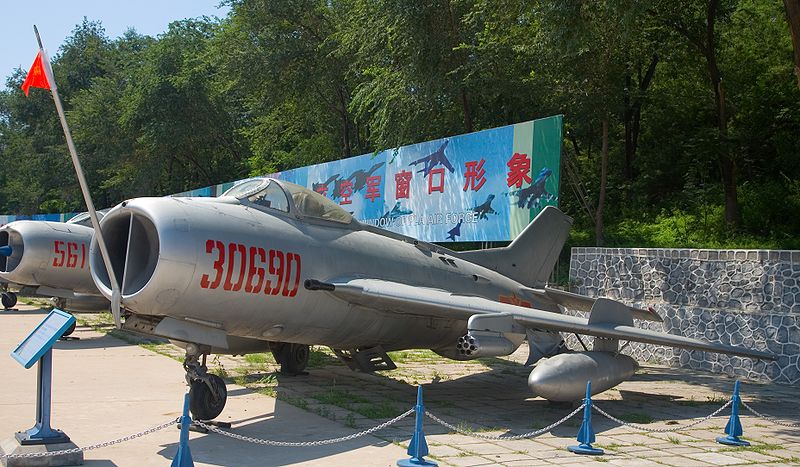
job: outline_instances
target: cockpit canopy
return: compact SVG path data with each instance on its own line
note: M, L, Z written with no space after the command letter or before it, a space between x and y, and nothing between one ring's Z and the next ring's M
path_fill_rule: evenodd
M297 214L304 217L327 220L344 224L349 224L352 220L352 216L333 201L311 190L292 183L266 178L259 178L243 182L227 190L222 196L231 196L246 204L261 208L271 209L289 213L289 198L291 198L294 209Z
M68 224L75 224L90 227L92 227L91 220L90 216L88 212L83 212L74 216L65 222ZM103 209L96 212L98 220L103 220L102 219L108 211L108 209Z

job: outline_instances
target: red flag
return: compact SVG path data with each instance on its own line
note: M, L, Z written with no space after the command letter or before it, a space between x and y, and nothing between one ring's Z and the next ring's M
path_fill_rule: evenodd
M37 55L22 86L22 89L27 97L28 95L30 87L49 89L51 88L46 76L43 64L41 50Z

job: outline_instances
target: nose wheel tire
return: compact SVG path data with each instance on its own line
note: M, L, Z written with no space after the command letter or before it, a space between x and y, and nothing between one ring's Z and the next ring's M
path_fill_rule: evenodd
M72 334L75 330L77 321L73 321L73 322L69 328L64 332L62 336L68 336Z
M218 375L207 375L207 380L193 380L190 387L190 410L195 419L204 420L212 420L220 415L225 406L227 398L227 391L225 383Z
M14 307L17 303L17 295L13 292L3 292L0 300L2 304L5 309L10 309Z
M308 363L310 354L310 346L299 344L283 343L272 352L281 367L280 373L292 375L306 374L304 371Z

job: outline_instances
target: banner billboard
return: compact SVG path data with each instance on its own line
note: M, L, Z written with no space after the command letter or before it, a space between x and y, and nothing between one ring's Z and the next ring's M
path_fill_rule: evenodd
M563 117L558 115L512 125L439 139L383 151L281 172L270 176L307 187L331 199L353 214L358 221L430 242L508 241L516 237L546 205L558 205ZM217 196L240 181L238 181L198 189L171 196ZM0 225L20 218L64 221L72 216L63 214L43 214L32 216L0 216Z
M430 242L467 241L501 241L514 239L545 205L557 205L559 193L562 120L561 115L513 125L445 138L273 174L277 178L304 186L328 197L353 214L359 221Z

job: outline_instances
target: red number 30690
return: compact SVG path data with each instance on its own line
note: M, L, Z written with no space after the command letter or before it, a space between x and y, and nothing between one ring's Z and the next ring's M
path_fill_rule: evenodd
M215 258L212 266L214 270L213 278L208 274L202 274L200 282L201 288L210 289L217 289L221 285L223 290L236 292L242 290L247 293L260 293L293 297L298 293L301 271L301 259L300 255L272 249L268 251L261 247L250 247L237 243L230 243L226 244L221 241L208 239L205 246L206 253Z

